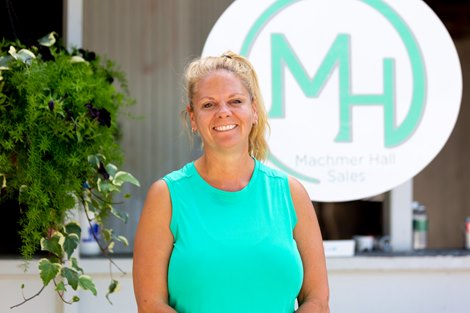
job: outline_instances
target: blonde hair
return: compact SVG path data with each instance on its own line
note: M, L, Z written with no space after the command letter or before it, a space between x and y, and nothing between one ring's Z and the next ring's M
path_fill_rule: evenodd
M192 99L194 95L197 83L208 74L218 70L225 70L234 73L240 80L249 92L255 107L258 118L257 122L252 128L249 137L249 154L259 160L266 160L268 153L268 145L265 137L266 133L269 129L268 119L260 89L257 75L253 66L248 59L231 51L228 51L220 56L212 56L200 58L193 61L187 66L184 78L188 102L191 110L193 109ZM182 113L187 125L189 125L188 129L190 129L189 120L189 112L185 109Z

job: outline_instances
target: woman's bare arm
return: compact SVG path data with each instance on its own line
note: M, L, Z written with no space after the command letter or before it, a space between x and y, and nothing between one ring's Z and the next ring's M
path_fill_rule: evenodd
M297 215L298 221L294 231L294 236L302 259L304 271L304 278L301 290L298 297L299 308L296 312L321 313L329 313L329 290L323 244L322 238L317 218L311 201L304 187L295 178L290 178L289 182L293 201Z
M170 230L171 212L171 200L167 185L164 181L160 180L152 185L149 190L147 196L136 232L133 261L133 273L134 291L137 303L139 313L172 313L177 312L168 305L167 269L173 246L173 236Z

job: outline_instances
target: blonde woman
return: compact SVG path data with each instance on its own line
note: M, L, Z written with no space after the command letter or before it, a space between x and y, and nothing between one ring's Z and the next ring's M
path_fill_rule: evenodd
M201 157L157 181L150 187L136 234L134 257L134 288L139 312L220 313L293 313L297 299L298 312L328 313L329 290L321 234L312 204L303 186L296 180L261 163L267 157L268 149L264 136L268 128L267 117L254 68L247 59L231 51L219 57L206 57L193 61L186 70L187 104L185 112L192 133L201 137L203 152Z

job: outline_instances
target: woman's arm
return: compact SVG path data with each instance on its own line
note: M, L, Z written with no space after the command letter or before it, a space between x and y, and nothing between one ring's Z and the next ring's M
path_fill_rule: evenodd
M329 313L329 291L325 258L322 238L317 218L311 201L304 187L295 178L290 178L289 181L292 197L298 220L297 224L294 230L294 236L302 259L304 271L304 280L298 298L299 307L297 312L320 313Z
M165 182L160 179L150 187L139 222L136 233L133 260L133 275L134 291L137 303L139 313L176 313L168 304L167 269L173 246L173 236L170 230L171 210L171 201L169 192Z

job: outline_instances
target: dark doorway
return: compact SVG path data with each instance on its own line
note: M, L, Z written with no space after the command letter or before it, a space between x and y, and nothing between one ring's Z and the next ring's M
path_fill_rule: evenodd
M0 0L0 38L5 38L11 40L19 39L25 43L34 43L40 38L53 31L57 32L61 38L63 34L63 0L48 0L44 1L30 0Z

